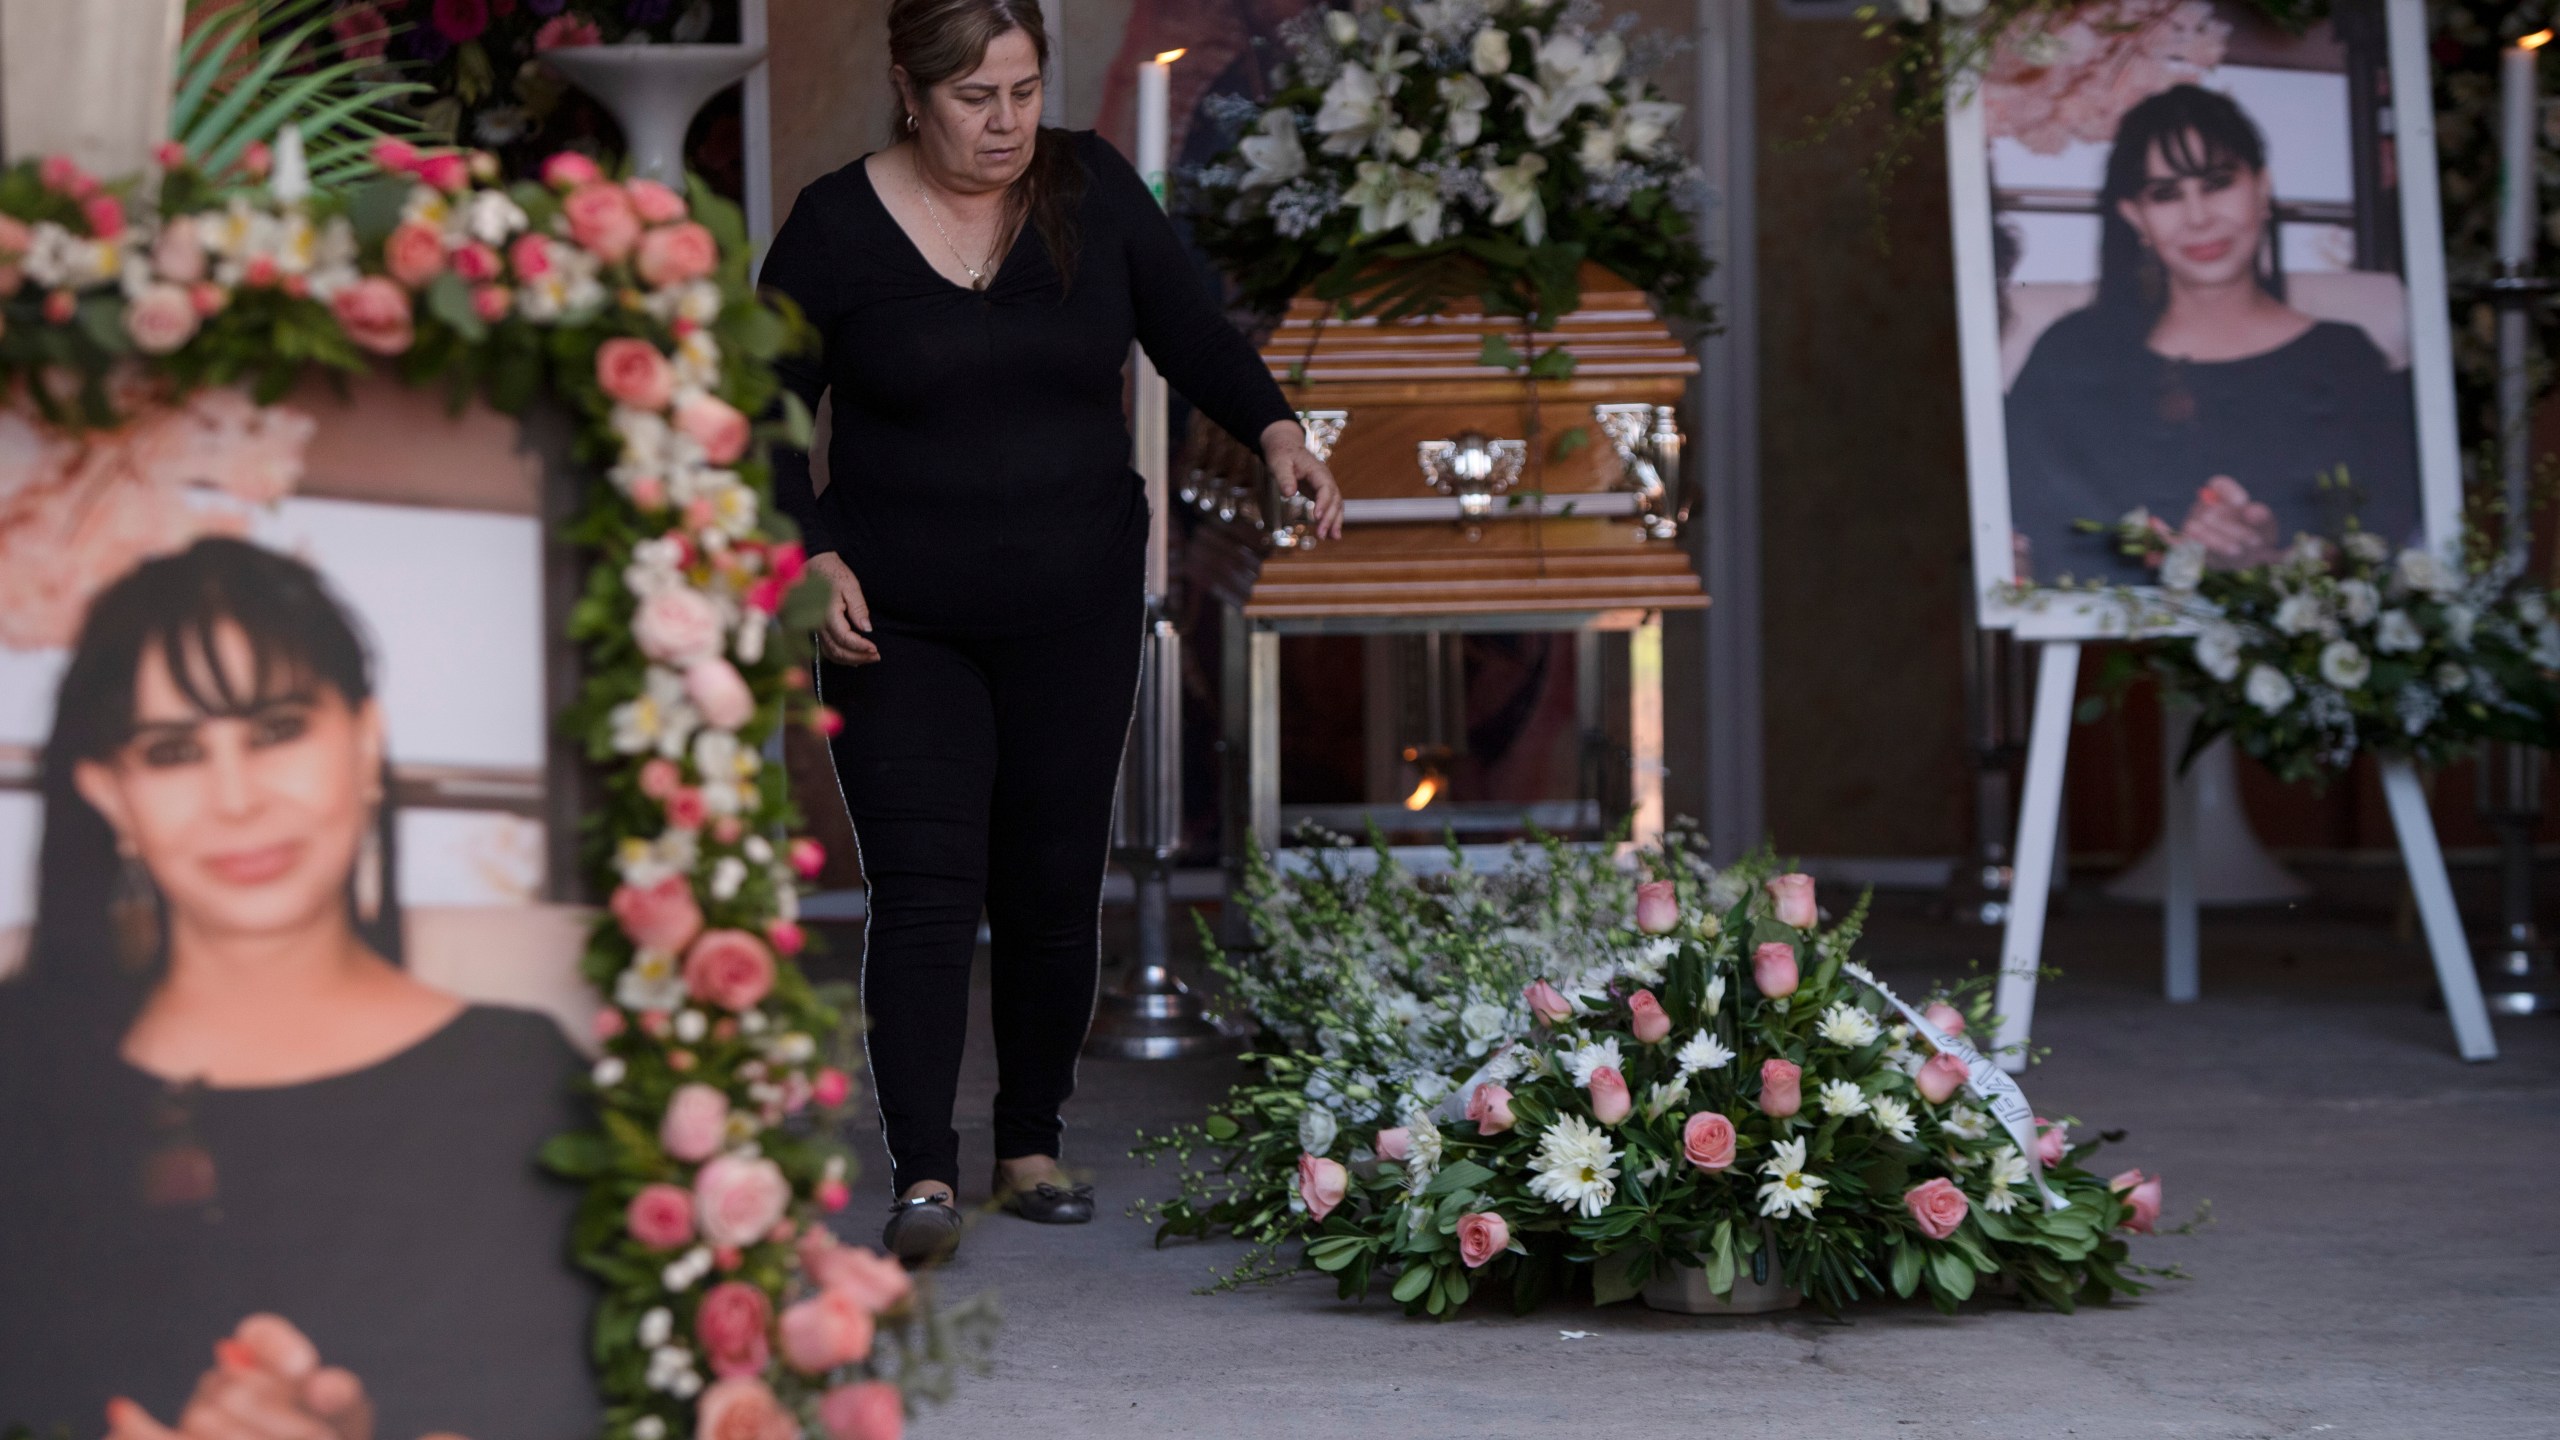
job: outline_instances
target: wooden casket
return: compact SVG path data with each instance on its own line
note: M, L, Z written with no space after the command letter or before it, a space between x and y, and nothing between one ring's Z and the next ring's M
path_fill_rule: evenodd
M1250 622L1284 626L1358 617L1424 619L1614 613L1621 628L1637 613L1704 608L1708 601L1677 535L1685 509L1676 407L1697 365L1633 286L1597 266L1584 267L1582 304L1553 331L1528 336L1513 317L1487 317L1472 306L1401 322L1333 319L1325 302L1300 298L1261 350L1340 483L1347 501L1343 538L1317 542L1304 503L1277 497L1257 456L1213 425L1195 425L1181 466L1180 497L1207 517L1192 570ZM1499 335L1517 352L1563 347L1576 361L1569 378L1537 380L1483 361L1488 335Z

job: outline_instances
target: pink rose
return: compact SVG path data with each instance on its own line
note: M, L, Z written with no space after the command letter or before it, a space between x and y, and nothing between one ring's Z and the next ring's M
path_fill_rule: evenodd
M626 1226L633 1239L644 1247L656 1250L672 1250L690 1243L694 1236L693 1200L689 1193L677 1186L662 1183L645 1186L633 1197L626 1210Z
M489 18L487 0L433 0L432 22L437 32L446 40L457 45L476 39L486 30Z
M728 403L714 396L701 395L687 400L677 408L673 416L674 427L701 446L708 461L715 465L730 465L744 455L750 438L750 425L746 416Z
M508 246L508 260L519 280L528 281L540 278L550 272L553 267L550 240L545 236L530 233L521 236Z
M1969 1212L1969 1203L1963 1193L1948 1179L1941 1177L1928 1180L1908 1191L1903 1200L1917 1228L1933 1240L1945 1240L1955 1233Z
M1462 1262L1469 1269L1480 1268L1508 1248L1510 1237L1507 1222L1496 1212L1471 1212L1459 1220L1456 1230Z
M467 281L477 283L497 280L503 273L504 263L498 252L486 244L472 240L451 252L449 260L454 272Z
M644 888L625 884L615 891L609 904L616 921L634 944L644 948L672 952L679 950L700 931L704 922L688 877L674 874Z
M1765 998L1781 998L1792 994L1799 987L1800 979L1795 948L1786 942L1763 942L1756 947L1753 958L1754 983Z
M363 61L378 59L386 52L390 35L388 25L374 5L367 3L354 3L337 12L330 24L344 59Z
M806 933L797 922L777 917L768 921L765 927L765 937L778 954L787 955L798 955L806 945Z
M474 288L471 297L474 313L485 323L496 324L505 319L513 305L513 293L506 285L484 284Z
M1374 1148L1377 1158L1382 1161L1402 1162L1409 1157L1411 1149L1411 1133L1408 1127L1392 1127L1381 1129L1376 1135Z
M874 1380L838 1387L828 1392L820 1403L820 1420L829 1440L902 1440L905 1414L902 1394L894 1384Z
M182 285L193 285L205 278L207 259L201 240L201 233L193 217L182 215L168 221L155 241L152 252L152 268L161 279ZM6 248L5 241L0 241L0 248Z
M1500 1084L1486 1083L1478 1086L1469 1098L1465 1117L1477 1125L1480 1134L1497 1134L1511 1129L1516 1122L1511 1107L1511 1092Z
M712 274L718 266L718 248L708 229L696 222L686 221L651 229L640 237L635 258L635 268L645 284L657 288L695 280Z
M397 355L409 349L414 337L410 296L397 283L385 277L367 276L338 291L330 302L333 314L350 340L360 348L381 355Z
M1967 1023L1963 1014L1951 1005L1943 1001L1931 1001L1922 1011L1922 1018L1944 1037L1952 1038L1964 1035L1967 1029Z
M699 1163L716 1154L725 1141L731 1103L717 1088L692 1082L677 1088L672 1094L658 1130L661 1147L671 1158L688 1163Z
M422 289L444 272L446 263L443 241L438 230L417 222L406 222L396 227L384 242L384 265L393 278L413 290Z
M1961 1060L1950 1054L1938 1053L1932 1055L1914 1076L1914 1085L1924 1099L1934 1105L1946 1103L1969 1079L1969 1067Z
M650 594L638 607L633 620L634 637L642 651L652 660L681 669L720 654L726 639L721 613L709 598L691 588L677 587Z
M625 191L639 217L648 224L661 225L685 219L688 213L686 202L675 190L653 179L637 178L625 183Z
M804 879L813 879L823 870L827 853L822 843L812 838L800 837L792 840L787 848L789 861L795 873Z
M772 1320L771 1303L761 1287L741 1281L728 1281L716 1286L703 1297L695 1315L695 1331L714 1375L723 1378L759 1375L771 1357L767 1332Z
M729 928L704 932L685 952L684 975L688 991L695 999L737 1012L751 1009L771 991L776 971L771 953L762 940L748 932Z
M606 1042L618 1037L627 1030L627 1021L622 1011L612 1006L598 1008L591 1023L592 1034L597 1041Z
M708 805L698 787L680 786L665 798L664 807L669 827L681 830L699 830L708 818Z
M1760 1109L1774 1118L1784 1118L1795 1115L1801 1108L1801 1067L1783 1059L1773 1058L1764 1062L1761 1073Z
M1298 1190L1312 1220L1321 1222L1341 1203L1347 1193L1348 1173L1343 1164L1302 1152L1298 1165Z
M167 355L182 347L197 331L201 320L187 289L177 284L155 282L144 286L126 305L122 326L137 348L146 354Z
M633 337L613 337L599 344L595 359L598 383L608 396L620 403L646 412L664 411L672 400L674 372L665 355L651 342Z
M573 241L607 263L623 261L639 238L640 222L623 188L608 181L598 180L578 185L563 199L563 212L568 222Z
M1639 884L1636 891L1635 921L1638 929L1647 935L1658 935L1670 931L1678 921L1678 909L1675 883L1666 879Z
M813 1197L820 1208L830 1213L840 1212L850 1204L851 1194L849 1187L842 1180L828 1179L820 1182L813 1192Z
M97 239L110 241L120 239L126 230L127 220L121 200L112 194L97 194L89 197L82 203L82 211L92 234Z
M638 784L641 793L649 798L662 801L682 784L682 772L674 762L662 757L655 757L644 763L639 773Z
M868 1314L890 1313L902 1305L912 1295L913 1281L899 1262L866 1248L843 1245L823 1229L815 1228L798 1243L798 1254L811 1279L822 1288L846 1294Z
M708 725L717 729L734 731L746 725L755 715L756 699L747 683L726 659L715 657L695 662L685 670L684 679L687 694Z
M790 1185L778 1166L770 1159L722 1155L702 1166L694 1185L697 1220L703 1239L714 1245L748 1246L761 1241L784 1214L791 1197Z
M817 1104L826 1108L833 1108L844 1104L850 1096L852 1088L851 1078L845 1071L832 1067L820 1069L813 1086L812 1095Z
M1635 1039L1646 1044L1656 1044L1666 1038L1672 1029L1671 1019L1650 991L1640 989L1630 997L1631 1029Z
M1614 1125L1624 1120L1632 1110L1632 1100L1623 1075L1614 1067L1604 1065L1592 1069L1587 1087L1594 1116L1604 1125Z
M1717 1172L1730 1168L1736 1159L1737 1132L1729 1118L1717 1111L1700 1111L1689 1116L1682 1130L1683 1154L1689 1163L1702 1171Z
M540 176L545 185L556 188L569 188L601 178L601 170L591 158L574 151L563 151L553 155L544 161L540 169Z
M875 1335L875 1320L850 1293L824 1289L815 1296L788 1307L782 1315L779 1330L782 1353L789 1366L804 1374L819 1375L869 1356Z
M2069 1149L2068 1124L2063 1122L2050 1122L2039 1116L2035 1120L2039 1128L2037 1152L2040 1165L2048 1170L2062 1163Z
M386 139L375 144L370 151L371 157L378 169L391 174L405 174L415 170L419 162L419 154L414 147L402 141Z
M716 1381L699 1396L695 1413L695 1440L798 1440L801 1428L762 1380L744 1375Z
M470 162L464 155L456 152L445 152L424 157L419 162L417 174L422 182L451 194L458 194L468 186Z
M1542 979L1531 983L1524 992L1527 1003L1539 1022L1551 1025L1559 1022L1572 1015L1572 1007L1562 994L1546 981Z
M39 173L40 181L46 188L78 198L85 197L95 189L97 183L78 164L67 156L55 154L46 156L40 163Z
M2130 1169L2110 1179L2110 1189L2122 1197L2132 1211L2122 1227L2132 1233L2153 1234L2164 1202L2163 1182L2159 1176L2146 1176L2140 1169Z
M1819 914L1815 899L1813 876L1801 873L1792 873L1771 878L1763 884L1772 901L1777 922L1803 931L1818 925Z
M557 48L599 45L603 38L600 28L591 20L564 12L545 22L535 33L534 47L537 52ZM586 157L564 154L553 159L574 158L584 162ZM589 161L587 171L590 178L597 173ZM546 181L550 172L546 166Z

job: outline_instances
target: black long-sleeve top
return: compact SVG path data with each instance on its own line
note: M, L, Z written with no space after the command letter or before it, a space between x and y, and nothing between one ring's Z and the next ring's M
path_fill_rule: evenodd
M771 247L760 280L795 301L823 338L823 354L794 356L779 367L785 384L814 410L822 390L834 392L829 488L815 494L805 452L775 453L776 501L801 527L809 553L838 552L860 580L875 619L940 630L1019 634L1090 618L1134 573L1148 524L1142 481L1131 468L1122 371L1133 337L1181 395L1248 445L1292 411L1259 356L1213 303L1169 222L1129 163L1092 132L1070 137L1087 174L1071 285L1063 279L1036 227L1026 225L984 292L957 285L935 271L886 207L860 160L807 186Z
M2077 520L2111 523L2138 505L2174 525L2182 522L2202 485L2227 475L2274 511L2282 543L2300 532L2334 536L2351 507L2361 525L2398 542L2414 538L2421 520L2409 376L2394 372L2362 329L2324 321L2275 351L2231 361L2189 363L2146 349L2139 332L2092 308L2064 316L2039 338L2006 402L2013 529L2028 539L2030 573L2041 582L2062 576L2147 584L2149 572L2118 552L2113 535L2079 532ZM2322 488L2342 468L2353 492Z

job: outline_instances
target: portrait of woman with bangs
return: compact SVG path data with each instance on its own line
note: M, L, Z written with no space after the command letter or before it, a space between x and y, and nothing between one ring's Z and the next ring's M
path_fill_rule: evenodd
M2094 298L2038 334L2006 397L2010 505L2021 579L2141 582L2150 577L2082 521L2113 522L2137 508L2201 547L2207 566L2235 568L2269 561L2303 532L2334 537L2348 518L2399 543L2415 538L2421 516L2410 374L2385 356L2366 325L2321 316L2292 293L2282 256L2282 229L2266 134L2232 96L2187 82L2135 102L2117 124L2097 199L2099 248Z

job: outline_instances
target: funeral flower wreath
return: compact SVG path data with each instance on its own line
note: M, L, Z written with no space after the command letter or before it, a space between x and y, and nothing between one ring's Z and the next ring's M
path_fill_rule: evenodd
M804 688L815 591L802 587L803 553L768 504L767 440L807 441L808 415L785 397L780 421L754 421L781 397L771 364L806 328L753 294L739 212L706 190L611 178L576 153L553 157L537 179L502 185L493 157L383 143L372 156L380 174L347 191L313 190L293 159L256 146L214 175L172 143L150 176L106 184L59 157L0 172L0 388L63 431L92 430L205 387L242 386L261 404L279 398L305 373L387 365L409 382L518 411L546 389L578 419L580 458L601 470L569 532L592 563L569 629L586 650L584 693L565 719L602 773L602 806L591 819L612 898L582 965L607 1002L595 1017L594 1128L554 1139L545 1160L587 1187L572 1251L604 1283L594 1334L606 1436L650 1440L692 1435L782 1440L813 1427L839 1440L882 1440L900 1433L910 1396L943 1393L988 1318L973 1306L934 1308L894 1261L834 1242L821 1217L848 1202L849 1161L825 1122L849 1102L849 1006L802 976L796 887L823 864L763 746L785 725L833 726Z

